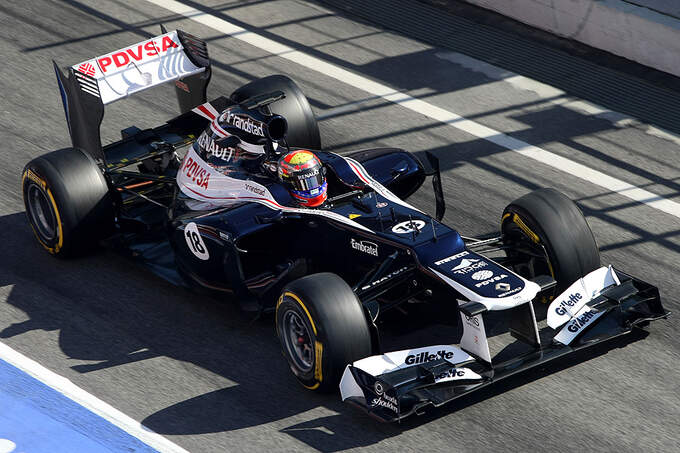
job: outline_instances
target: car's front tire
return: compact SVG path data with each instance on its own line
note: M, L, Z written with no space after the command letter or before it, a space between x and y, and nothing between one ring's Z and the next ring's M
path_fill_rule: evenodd
M561 293L575 281L601 266L599 251L592 232L582 212L574 202L563 194L553 188L544 188L529 193L510 203L503 212L501 228L505 245L509 247L508 254L520 259L525 258L527 265L522 269L518 269L519 273L529 278L541 274L551 275L557 282L555 294Z
M283 290L276 307L276 330L281 343L282 351L298 381L308 389L323 392L337 391L339 382L346 365L357 360L371 355L371 338L364 309L352 290L339 276L329 273L320 273L303 277L288 284Z

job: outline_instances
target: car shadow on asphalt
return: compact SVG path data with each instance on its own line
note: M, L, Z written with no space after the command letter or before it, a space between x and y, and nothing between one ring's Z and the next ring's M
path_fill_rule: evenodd
M24 312L28 320L0 323L0 340L21 337L22 342L40 341L39 331L59 331L59 352L67 358L50 362L50 367L67 378L136 363L143 367L147 359L164 360L162 364L152 363L146 373L150 381L161 378L153 375L184 361L206 371L172 378L196 380L195 390L200 392L202 378L215 374L232 381L233 385L208 391L141 417L143 425L161 434L192 435L230 431L276 422L277 427L291 419L309 418L309 411L318 411L321 416L277 429L316 449L331 452L374 444L438 418L446 416L499 394L598 355L606 353L608 349L599 348L584 355L512 378L440 408L427 410L425 415L411 417L398 424L381 424L340 401L338 395L318 395L306 391L296 382L282 357L273 331L271 316L248 322L236 306L212 298L200 297L170 285L113 253L101 252L75 260L59 260L48 255L35 242L23 212L0 217L0 229L14 240L6 243L0 270L0 286L14 285L5 303ZM137 386L136 376L125 382L116 382L117 386ZM625 342L636 341L640 336L628 335ZM153 384L145 382L153 399ZM117 399L116 390L111 390L110 398ZM66 367L72 361L86 362Z

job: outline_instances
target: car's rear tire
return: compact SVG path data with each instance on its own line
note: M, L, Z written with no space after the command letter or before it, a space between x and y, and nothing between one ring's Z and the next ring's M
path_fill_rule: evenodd
M93 159L82 150L67 148L48 153L32 160L25 166L22 177L23 196L28 220L39 243L51 254L61 257L69 257L87 252L100 239L111 233L113 226L113 206L107 184L101 171Z
M317 122L308 100L297 84L287 76L281 75L271 75L253 81L234 91L231 96L232 101L240 102L253 96L275 91L281 91L285 94L285 98L270 104L271 111L284 117L288 123L288 128L286 139L290 146L315 150L321 150L321 143L320 134Z
M276 330L281 343L283 353L297 379L308 389L323 392L337 391L339 382L346 365L371 354L371 338L364 309L352 290L339 276L329 273L319 273L300 278L288 284L283 290L276 307Z
M592 232L581 211L575 203L563 194L552 188L545 188L534 191L515 200L505 208L502 218L501 229L505 245L510 247L508 254L535 260L532 265L517 271L527 277L543 274L552 275L557 283L554 295L559 294L579 278L600 267L600 257L598 248ZM543 261L536 255L544 255Z

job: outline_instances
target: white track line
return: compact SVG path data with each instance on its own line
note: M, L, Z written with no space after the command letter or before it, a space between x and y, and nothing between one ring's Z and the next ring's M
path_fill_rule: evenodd
M150 430L120 411L77 386L67 379L49 370L33 360L16 351L0 342L0 359L6 362L62 394L95 414L99 416L158 451L164 453L189 453L189 452L160 435Z
M474 136L487 140L497 145L606 189L674 216L680 218L680 204L616 178L502 133L449 111L395 90L387 86L323 60L309 55L233 24L225 20L185 5L175 0L145 0L151 3L200 23L222 33L312 70L317 71L369 93L400 105L413 111L456 128Z

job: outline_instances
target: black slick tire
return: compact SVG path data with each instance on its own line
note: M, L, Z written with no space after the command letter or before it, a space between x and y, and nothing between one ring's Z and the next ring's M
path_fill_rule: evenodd
M95 246L98 240L110 234L113 228L113 206L107 184L101 171L93 159L81 149L66 148L43 155L32 160L25 166L22 176L22 188L27 217L37 240L49 253L59 257L70 257L85 253Z
M371 354L371 338L364 310L356 296L348 285L339 276L329 273L319 273L303 277L288 284L283 290L276 307L276 330L282 347L282 351L298 381L308 389L320 392L337 392L339 382L346 365Z
M515 200L505 208L502 218L501 228L506 245L515 246L522 243L535 246L536 250L544 249L547 256L548 270L557 282L555 294L559 294L575 281L601 266L599 251L591 229L581 211L573 201L555 189L545 188L534 191Z

